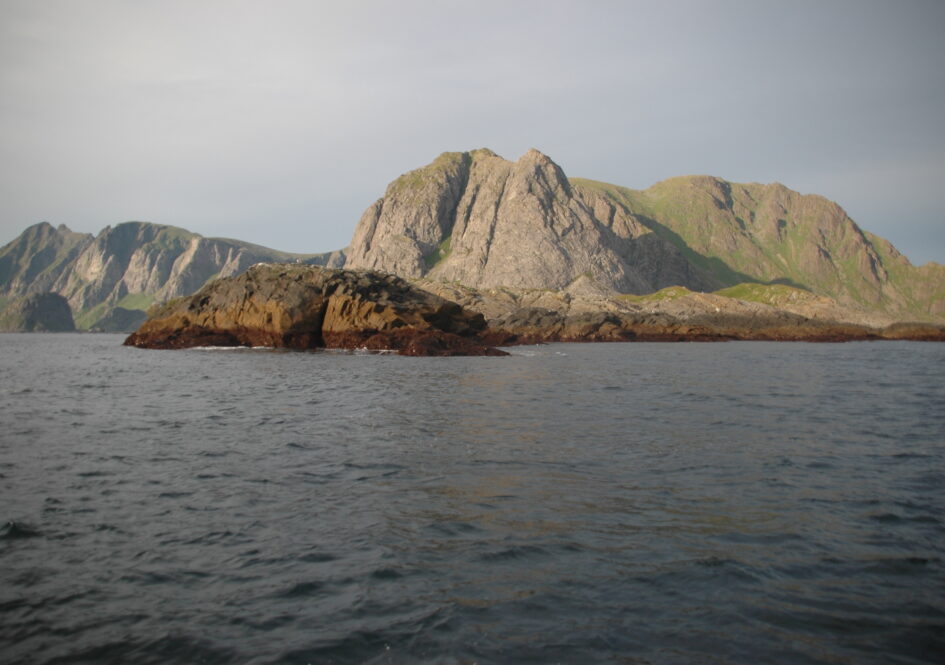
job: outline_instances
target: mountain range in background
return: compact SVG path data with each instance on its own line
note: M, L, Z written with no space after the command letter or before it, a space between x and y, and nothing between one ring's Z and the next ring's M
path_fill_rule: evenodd
M398 177L360 219L348 249L311 255L280 252L236 240L206 238L179 228L134 221L107 228L94 236L43 223L31 227L0 251L0 309L35 294L57 293L67 300L79 329L124 331L138 327L149 305L192 293L214 278L238 275L255 263L293 263L378 270L421 282L441 295L506 290L520 300L531 292L556 292L607 300L656 294L702 292L776 305L788 300L828 302L849 312L880 315L886 320L940 322L945 320L945 267L934 262L916 268L887 241L860 229L837 204L817 195L802 195L779 184L738 184L703 175L667 179L643 191L569 177L550 158L533 149L513 163L485 149L444 154L428 165Z
M151 304L190 294L212 279L241 274L253 264L263 262L306 263L316 265L338 266L344 262L344 254L332 253L306 255L281 252L236 240L203 237L180 228L143 222L129 222L106 228L96 235L73 232L63 225L56 228L45 222L30 227L0 251L0 305L6 305L33 294L51 292L66 297L79 329L128 331L136 328L145 318L145 312Z

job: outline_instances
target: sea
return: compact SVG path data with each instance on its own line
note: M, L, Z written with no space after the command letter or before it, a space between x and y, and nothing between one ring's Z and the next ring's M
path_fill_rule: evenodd
M288 352L266 349L141 350L122 346L123 336L103 334L4 334L0 347L0 663L13 664L386 664L390 663L909 664L945 662L945 344L904 342L821 344L764 342L559 344L510 348L511 356L496 358L417 358L350 352Z

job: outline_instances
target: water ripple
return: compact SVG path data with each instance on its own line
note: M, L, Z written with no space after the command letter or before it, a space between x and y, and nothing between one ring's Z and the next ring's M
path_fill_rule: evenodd
M122 347L111 335L38 336L0 335L0 368L8 388L0 392L0 470L4 484L0 536L0 643L5 663L548 663L939 663L945 650L945 383L933 368L945 366L945 346L912 344L555 345L523 348L501 362L330 353L218 352L146 352Z

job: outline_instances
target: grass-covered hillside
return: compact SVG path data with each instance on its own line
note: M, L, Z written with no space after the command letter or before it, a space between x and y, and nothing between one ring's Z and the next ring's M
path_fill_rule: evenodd
M734 286L750 282L789 285L833 298L843 305L880 310L908 318L937 318L945 316L945 269L934 264L916 268L887 241L860 229L839 205L819 195L802 195L779 184L738 184L707 176L686 176L663 181L643 191L582 179L571 179L576 189L603 196L680 249L692 263L713 276L722 285Z

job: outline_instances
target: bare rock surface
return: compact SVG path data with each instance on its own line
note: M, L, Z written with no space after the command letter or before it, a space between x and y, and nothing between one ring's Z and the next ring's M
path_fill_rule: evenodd
M481 289L499 288L564 290L574 293L649 294L674 284L705 293L747 282L788 285L826 297L842 307L884 313L898 320L945 320L945 268L935 263L916 268L887 241L860 229L839 205L821 196L800 194L780 184L733 183L711 176L686 176L668 179L643 190L565 176L561 168L541 152L532 149L514 163L484 149L460 153L445 153L427 166L410 172L392 182L383 196L363 214L349 248L346 267L384 270L410 278L426 278Z
M891 317L873 312L843 307L830 299L794 289L778 290L774 297L767 291L762 291L763 296L776 301L772 304L711 293L692 292L683 287L669 287L649 296L574 294L563 291L500 289L476 289L424 279L416 281L417 286L459 303L466 309L482 313L489 326L479 337L493 346L562 341L708 341L741 340L798 341L840 341L882 339L907 339L925 341L945 341L945 326L928 322L897 323ZM755 289L748 289L750 295L757 296Z
M329 348L395 350L405 355L499 355L503 353L475 342L475 336L485 328L484 317L432 293L418 289L397 277L371 271L356 271L287 264L259 264L239 276L214 281L192 296L175 300L155 309L148 320L125 341L127 345L148 348L184 348L198 346L258 346L300 349Z
M391 183L384 196L364 213L356 229L345 267L379 269L412 278L425 277L481 288L495 287L564 289L576 281L589 279L597 283L596 289L644 294L675 283L686 283L698 289L716 284L703 278L674 246L594 192L576 192L559 166L538 150L530 150L514 164L485 149L466 153L445 153L427 167L408 173Z
M235 240L204 237L180 228L144 222L128 222L104 228L98 235L75 233L62 224L58 228L44 222L30 227L15 240L0 250L0 296L14 298L41 292L55 292L67 298L79 328L112 330L118 321L124 323L133 318L115 309L144 311L150 304L193 293L212 278L238 275L257 262L292 262L339 267L344 263L344 253L340 251L323 254L290 254Z
M107 228L94 237L44 223L33 226L0 250L0 307L24 295L54 291L69 300L78 329L111 330L131 325L150 305L192 293L213 279L237 276L257 262L294 263L379 271L440 284L429 289L467 299L494 324L538 335L539 322L558 320L545 336L569 338L639 335L650 326L697 326L693 330L745 336L800 325L802 337L831 324L876 332L902 322L896 334L935 338L935 326L945 322L945 267L933 262L916 268L887 241L860 229L839 205L821 196L799 194L780 184L736 183L705 175L675 177L641 190L565 176L560 166L535 149L513 162L482 149L442 154L430 164L398 177L361 217L348 249L319 255L289 254L234 240L204 237L173 227L134 221ZM666 297L672 287L685 289L679 297Z

